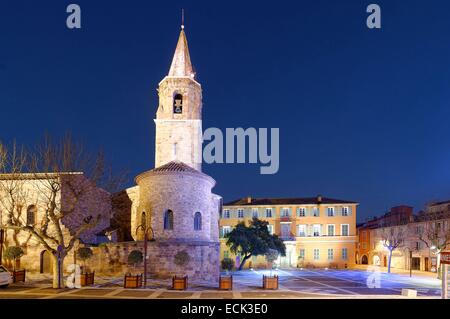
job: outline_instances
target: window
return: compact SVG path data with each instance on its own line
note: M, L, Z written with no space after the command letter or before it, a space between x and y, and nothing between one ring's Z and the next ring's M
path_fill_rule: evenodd
M331 260L329 261L333 260L334 255L333 257L334 252L333 254L333 249L330 249L329 247L328 251L328 255L327 253L328 260Z
M335 236L335 225L333 224L329 224L327 227L327 235L330 236Z
M200 212L196 212L194 216L194 230L196 231L200 231L202 227L202 221L201 214Z
M304 259L305 257L305 249L300 249L299 252L299 258Z
M316 224L314 225L313 226L313 236L316 237L320 236L321 225Z
M313 253L314 259L315 260L319 260L320 256L320 252L319 249L314 249Z
M298 225L298 236L301 237L306 237L306 225Z
M342 210L342 216L349 216L349 207L343 207Z
M231 226L222 226L221 229L221 237L224 238L227 234L231 232Z
M266 217L268 218L272 218L272 208L266 208L265 212L266 210Z
M349 225L347 224L342 224L341 227L341 236L349 236Z
M282 208L281 215L281 217L289 217L289 208Z
M268 230L271 235L273 235L273 228L274 230L273 225L268 224L270 225L266 226L268 227Z
M333 217L334 215L334 207L328 207L327 209L327 213L328 217Z
M36 210L37 212L36 206L32 205L30 205L27 210L27 225L31 226L35 225L36 221Z
M167 210L164 215L164 230L173 230L173 212L171 210Z
M258 208L252 208L252 217L254 218L258 218Z
M225 209L223 212L223 218L228 219L230 218L230 211L229 209Z
M305 217L306 215L306 208L304 207L300 207L299 210L299 217Z
M244 218L244 210L243 209L239 209L237 210L238 216L238 218Z
M421 248L421 243L420 242L416 242L415 244L415 248L416 250L420 250Z
M315 217L319 217L320 213L319 215L319 211L318 207L313 207L313 216Z
M175 94L173 101L173 113L177 114L181 114L182 113L183 103L183 96L180 94Z
M347 248L342 248L342 258L343 260L347 260L348 258L348 252Z

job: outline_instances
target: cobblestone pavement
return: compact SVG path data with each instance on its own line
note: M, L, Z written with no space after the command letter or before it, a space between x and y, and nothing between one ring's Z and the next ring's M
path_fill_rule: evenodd
M377 298L401 298L401 289L406 288L417 290L419 297L434 298L440 298L440 281L434 278L419 276L409 277L405 275L397 274L376 273L368 271L354 270L296 270L278 270L271 272L263 270L250 270L234 273L233 291L219 291L216 286L207 283L190 282L188 291L174 291L170 289L170 280L150 278L145 289L123 289L123 278L114 278L96 275L94 286L77 289L64 288L59 290L50 288L51 284L51 277L38 274L29 274L26 282L12 285L4 289L0 289L0 298L21 298L66 299L83 298L94 299L99 298L132 299L138 298L143 299L193 299L202 298L225 299L248 298ZM279 278L279 290L274 291L262 290L261 285L262 274L269 275L277 274ZM367 281L374 276L377 281L373 283Z

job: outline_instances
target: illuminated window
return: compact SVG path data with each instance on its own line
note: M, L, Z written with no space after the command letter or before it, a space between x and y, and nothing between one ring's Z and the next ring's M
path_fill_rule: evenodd
M314 207L313 210L313 216L315 217L319 217L319 211L318 207Z
M328 260L333 260L333 256L334 258L333 253L334 255L333 249L330 249L329 247L328 252L327 257L328 255Z
M265 212L266 210L266 217L268 218L272 218L272 208L266 208Z
M223 226L221 229L221 237L225 237L227 234L231 232L231 226Z
M258 218L258 208L252 208L252 217L254 218Z
M315 260L319 260L320 256L320 252L319 249L314 249L313 253L314 259Z
M273 235L273 229L274 231L273 225L268 224L270 225L266 226L268 227L268 230L271 235Z
M298 225L298 236L301 237L306 237L306 225Z
M225 209L223 212L223 218L228 219L230 218L230 211L229 209Z
M304 259L305 257L305 249L300 249L299 252L299 258Z
M281 215L281 217L289 217L289 208L282 208Z
M317 224L313 225L313 235L314 237L318 237L321 236L321 225Z

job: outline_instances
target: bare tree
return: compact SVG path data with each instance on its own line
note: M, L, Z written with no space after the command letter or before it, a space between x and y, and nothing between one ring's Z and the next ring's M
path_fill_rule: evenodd
M424 213L420 214L420 220L424 223L419 226L418 231L418 236L421 241L436 255L437 259L438 276L440 279L441 275L440 253L448 247L450 246L450 225L448 225L448 219L446 224L446 219L450 218L450 212L435 211L437 212L431 211Z
M392 272L391 271L391 266L393 251L403 246L405 242L406 236L405 227L401 225L392 226L385 224L380 230L380 235L383 246L389 251L388 264L388 273Z
M0 194L2 198L1 202L7 203L9 209L5 209L7 216L3 222L4 228L28 234L33 238L49 252L52 257L53 265L53 288L60 288L63 282L63 267L64 259L73 248L77 241L86 238L108 226L111 213L110 193L106 189L110 190L120 184L120 180L113 178L110 170L106 169L102 153L93 156L85 151L82 145L74 143L68 134L60 141L55 143L48 137L31 152L22 152L17 157L13 148L9 152L3 145L1 153L6 153L2 164L1 184L14 186L4 187ZM22 212L25 202L30 200L30 192L33 201L41 209L42 213L36 222L31 222L24 217Z

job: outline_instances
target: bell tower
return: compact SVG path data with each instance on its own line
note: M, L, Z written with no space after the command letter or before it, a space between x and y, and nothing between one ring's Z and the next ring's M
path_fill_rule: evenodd
M200 171L201 171L202 151L202 91L201 86L195 79L195 73L190 58L187 40L184 30L184 25L182 25L181 30L175 52L169 72L159 84L158 90L159 100L159 104L155 120L156 128L155 159L155 168L172 161L180 161Z

